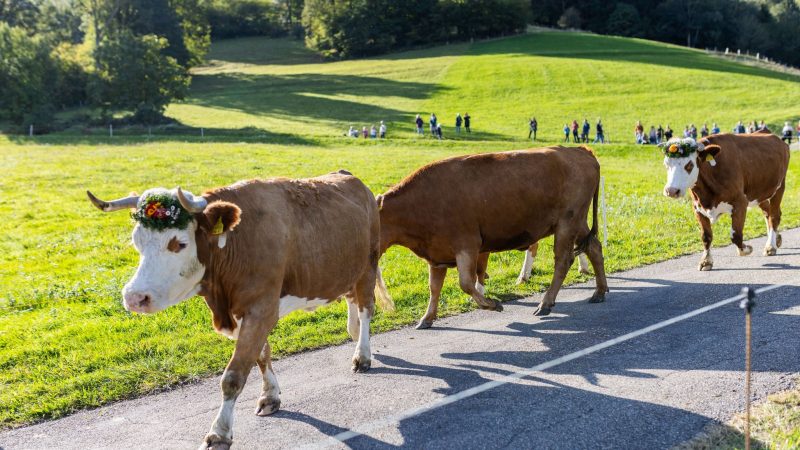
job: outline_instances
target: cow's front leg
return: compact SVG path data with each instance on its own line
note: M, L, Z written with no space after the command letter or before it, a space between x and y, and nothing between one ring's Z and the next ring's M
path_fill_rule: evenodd
M738 201L733 207L732 214L732 218L731 241L736 245L738 254L740 256L746 256L752 253L752 246L746 245L743 242L743 230L745 222L747 207L747 202L746 201Z
M268 340L266 341L257 360L262 376L262 392L260 397L257 402L256 414L260 416L267 416L277 411L280 406L280 390L277 379L271 364L271 349Z
M695 210L694 213L697 220L701 227L701 237L704 247L704 251L701 258L698 269L701 271L710 271L713 267L713 260L710 251L713 240L713 230L712 225L709 219Z
M437 318L438 314L438 306L441 292L447 271L447 267L435 267L432 265L429 266L429 277L430 297L427 310L425 314L419 322L416 328L419 329L426 329L431 327L433 323Z
M517 279L516 284L522 284L530 279L532 271L533 263L538 251L538 241L530 246L526 250L524 254L524 261L518 278Z
M558 293L567 273L574 262L573 250L575 239L574 233L562 224L557 230L554 239L554 275L550 286L546 292L538 308L534 313L535 316L542 316L549 315L552 309L555 305L555 300Z
M252 311L244 315L233 355L222 376L221 383L223 402L201 448L219 450L228 449L232 442L233 415L235 403L245 384L249 372L258 359L272 325L277 321L277 311L274 312L275 320L269 320L270 316L257 311Z

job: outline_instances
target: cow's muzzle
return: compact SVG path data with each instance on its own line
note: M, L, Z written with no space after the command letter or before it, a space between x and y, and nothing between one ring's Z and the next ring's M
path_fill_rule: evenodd
M123 295L123 302L126 309L132 312L141 313L145 314L151 312L153 308L152 295L141 292L125 292Z
M681 197L682 193L680 189L672 187L665 187L663 191L663 194L668 197L673 198L677 198Z

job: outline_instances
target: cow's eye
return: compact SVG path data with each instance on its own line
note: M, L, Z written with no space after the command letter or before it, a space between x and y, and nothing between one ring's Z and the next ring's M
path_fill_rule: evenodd
M173 237L169 242L167 246L167 249L172 252L177 253L186 248L187 244L183 242L181 242L175 237Z
M685 166L685 171L686 169L687 173L691 173L694 168L694 163L691 161L689 161Z

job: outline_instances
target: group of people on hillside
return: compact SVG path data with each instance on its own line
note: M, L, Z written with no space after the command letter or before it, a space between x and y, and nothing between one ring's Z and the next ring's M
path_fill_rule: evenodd
M387 128L384 121L380 121L379 127L377 127L373 124L369 129L365 126L363 126L361 131L359 132L358 128L351 125L345 135L349 137L356 138L363 137L364 139L371 138L373 139L378 138L382 139L386 138Z
M792 128L791 123L787 121L784 125L782 132L782 140L790 145L792 142L793 132ZM798 141L800 141L800 120L796 127L796 134L798 138Z
M657 129L653 124L646 133L641 121L637 121L634 128L634 135L636 144L658 144L668 141L675 134L668 123L665 129L660 124ZM705 122L699 130L694 124L686 125L680 137L696 139L708 136L712 134L719 134L721 130L717 123L714 123L710 129ZM753 133L763 130L769 129L763 120L759 122L753 120L746 128L742 121L738 121L732 131L735 134L740 134ZM782 130L782 139L791 145L793 129L789 122L785 122L785 125ZM800 121L797 126L797 131L799 137L800 135Z
M581 142L588 143L590 139L589 135L591 128L589 121L585 118L581 126L577 120L573 120L571 124L565 123L562 130L564 134L564 142L570 142L570 133L572 136L572 141L575 143ZM601 119L598 118L595 127L595 139L591 142L596 143L605 143L605 133ZM538 122L534 116L529 120L529 139L536 140L536 132L538 129Z
M459 113L457 113L455 119L455 125L454 129L456 134L461 134L462 125L467 133L471 133L471 116L466 112L463 116ZM431 136L439 139L443 139L442 126L435 113L431 113L430 117L428 122ZM424 122L420 114L417 114L415 120L415 130L418 135L424 136Z

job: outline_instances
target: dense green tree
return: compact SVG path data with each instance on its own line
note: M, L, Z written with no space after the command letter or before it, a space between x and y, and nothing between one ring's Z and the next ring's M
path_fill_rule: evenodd
M49 56L50 46L48 42L40 37L32 36L23 28L10 26L0 21L0 92L0 115L17 123L30 122L33 116L39 124L48 121L52 112L52 106L50 99L53 69L51 60Z
M188 87L189 78L184 69L174 57L164 55L163 51L169 44L165 38L154 35L139 36L127 30L116 33L104 40L96 51L99 55L100 69L96 75L99 88L95 92L100 95L96 99L100 105L109 110L120 109L134 111L136 121L152 123L160 120L167 105L175 98L182 99Z
M607 33L622 36L640 36L642 29L642 19L636 7L628 3L617 3L615 8L609 17L606 27Z

